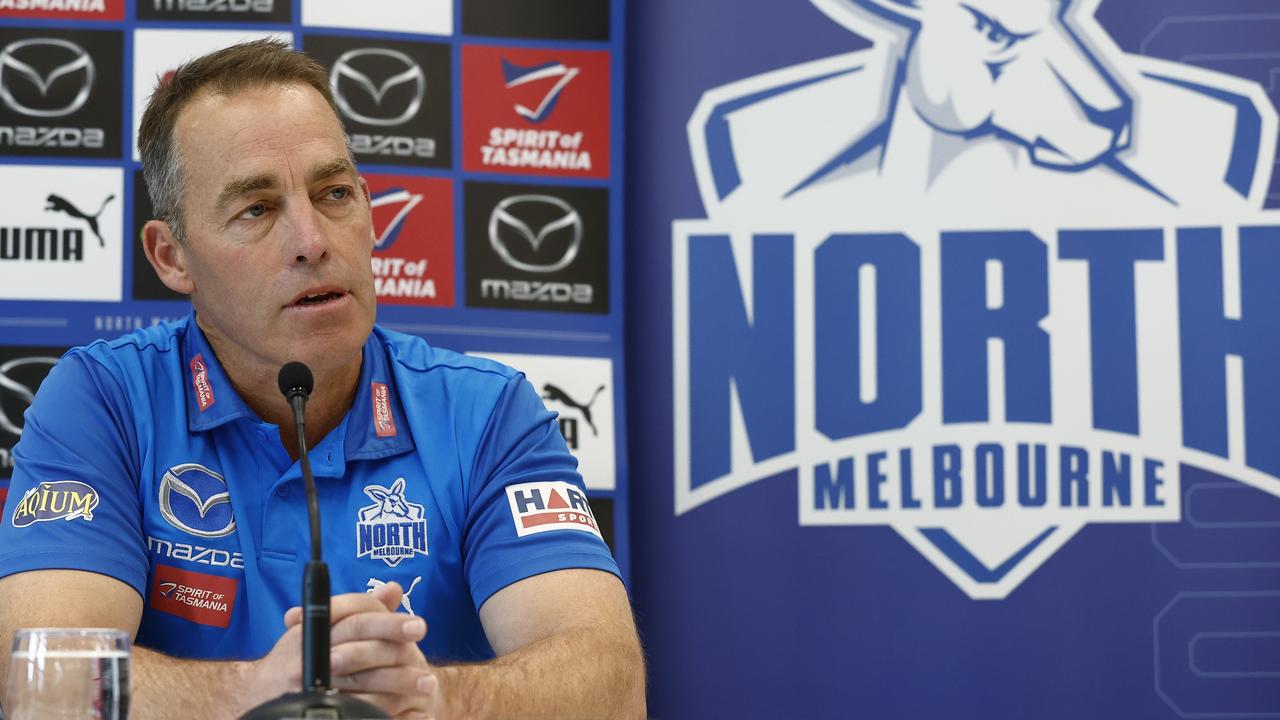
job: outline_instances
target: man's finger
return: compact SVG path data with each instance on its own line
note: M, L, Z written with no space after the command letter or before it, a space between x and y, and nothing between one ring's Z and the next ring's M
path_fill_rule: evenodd
M427 667L427 663L415 644L406 642L391 642L380 640L360 640L333 646L331 653L331 669L334 674L349 674L384 667L406 666Z
M349 616L359 612L378 612L394 610L399 604L402 590L396 582L390 582L369 592L363 593L358 592L339 595L331 597L331 624L336 623ZM287 611L284 618L286 629L301 622L302 613L300 607L294 606Z
M334 647L343 643L361 640L385 640L395 642L420 642L425 636L427 628L424 619L401 613L375 612L366 612L350 616L332 625L331 634L331 643Z
M418 717L433 718L430 709L433 699L429 696L409 696L386 693L355 693L354 696L381 709L393 718L413 718Z
M389 668L380 668L349 674L334 675L332 681L335 688L344 692L397 694L410 695L430 695L438 688L438 681L429 669L399 666Z

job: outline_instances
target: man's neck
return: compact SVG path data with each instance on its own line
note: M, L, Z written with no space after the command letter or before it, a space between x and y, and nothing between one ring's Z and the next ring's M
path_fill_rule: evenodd
M297 460L299 456L297 437L292 411L288 402L280 392L278 384L279 367L272 367L236 351L233 344L200 323L201 328L231 383L244 402L264 421L278 425L282 444L292 459ZM362 363L362 356L358 353L351 361L337 368L313 368L314 388L307 402L305 414L306 440L308 447L314 447L339 424L354 402Z

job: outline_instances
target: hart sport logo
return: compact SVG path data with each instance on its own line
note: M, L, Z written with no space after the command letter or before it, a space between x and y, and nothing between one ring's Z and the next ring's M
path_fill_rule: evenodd
M428 551L425 509L423 505L409 502L405 496L405 478L400 477L389 487L370 485L363 487L365 493L374 503L359 510L357 524L357 557L366 557L384 561L389 567L395 567L402 560L418 554L427 555Z
M602 178L609 178L610 82L609 52L605 51L551 51L469 45L462 50L464 168L468 170L503 173Z
M559 530L575 530L590 533L602 539L599 527L587 498L578 488L566 481L524 483L508 486L506 492L517 537Z
M1280 358L1280 286L1280 218L1262 211L1275 149L1276 115L1261 87L1239 78L1122 52L1093 17L1098 1L814 0L816 6L848 30L873 40L871 49L774 71L705 92L688 125L692 155L707 220L676 221L673 236L676 504L678 515L763 478L797 470L800 525L889 525L973 599L1002 599L1090 523L1166 523L1182 519L1181 467L1190 464L1280 496L1280 388L1270 378Z

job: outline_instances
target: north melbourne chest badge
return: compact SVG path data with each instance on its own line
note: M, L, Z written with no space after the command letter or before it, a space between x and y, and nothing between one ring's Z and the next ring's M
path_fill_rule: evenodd
M425 509L423 505L409 502L404 495L405 479L400 476L389 488L371 484L362 489L374 503L359 509L357 521L357 556L383 560L389 567L395 567L401 560L412 557L416 554L428 555Z

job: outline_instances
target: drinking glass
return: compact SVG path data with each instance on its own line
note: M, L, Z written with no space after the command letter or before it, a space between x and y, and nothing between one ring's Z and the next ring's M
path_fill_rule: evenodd
M8 681L8 699L5 709L7 720L127 720L130 695L129 674L130 634L121 630L92 628L37 628L19 630L14 636Z

